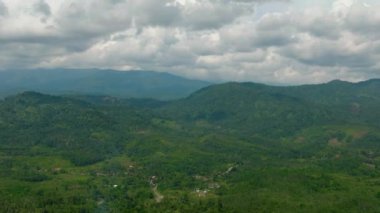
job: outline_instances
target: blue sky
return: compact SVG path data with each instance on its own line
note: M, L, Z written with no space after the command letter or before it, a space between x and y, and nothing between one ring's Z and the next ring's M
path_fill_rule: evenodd
M191 78L221 81L251 81L280 84L297 84L326 82L335 79L358 81L380 77L380 8L380 0L234 0L90 0L0 0L0 70L42 68L99 68L123 70L151 70L164 71Z

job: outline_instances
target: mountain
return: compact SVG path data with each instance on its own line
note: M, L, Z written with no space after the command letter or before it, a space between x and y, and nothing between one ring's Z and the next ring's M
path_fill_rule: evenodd
M55 150L57 155L61 155L71 160L74 164L79 165L97 162L104 159L107 155L117 151L118 147L116 142L119 138L115 136L115 129L116 123L112 118L102 111L89 103L67 98L40 94L35 92L25 92L19 95L6 98L0 105L0 129L1 147L19 147L23 149L30 147L48 147L53 150Z
M101 95L94 96L78 95L52 96L34 92L23 92L0 101L0 211L9 212L245 212L380 212L380 126L379 79L356 83L335 81L324 84L289 87L277 87L253 83L227 83L205 87L180 100L160 101L149 99L119 98Z
M358 102L380 102L380 94L377 92L380 87L380 79L372 79L372 80L355 83L348 82L336 80L324 84L316 85L307 85L291 87L278 88L280 92L289 95L302 98L313 102L317 102L323 104L330 104L337 105Z
M175 119L195 123L204 121L213 127L217 127L242 133L253 134L261 134L275 136L287 134L311 125L327 122L332 122L331 113L328 108L314 103L308 102L300 98L290 96L274 91L272 87L258 84L236 83L229 83L207 87L193 94L187 98L171 103L162 108L163 113Z
M203 81L193 80L188 79L166 73L162 73L146 71L130 71L126 72L109 70L74 70L53 69L49 70L18 70L4 71L0 72L0 97L3 97L25 91L34 91L51 94L65 94L88 95L109 95L124 98L152 98L165 100L170 99L175 99L185 97L191 93L203 87L210 85L211 83Z
M313 85L277 87L254 83L228 83L206 87L194 93L188 97L168 104L161 109L163 114L177 120L194 123L201 122L206 123L211 127L217 127L233 131L250 133L263 134L267 136L277 136L290 134L309 126L327 124L336 124L349 122L358 123L363 123L380 126L376 119L380 116L378 108L380 104L380 80L372 80L367 82L353 83L338 81L333 81L325 84Z

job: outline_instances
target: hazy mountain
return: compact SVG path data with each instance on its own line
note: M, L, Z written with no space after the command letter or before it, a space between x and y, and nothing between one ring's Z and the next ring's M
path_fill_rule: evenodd
M102 95L108 95L125 98L129 97L142 98L169 99L174 99L188 96L191 93L203 87L210 85L209 82L188 79L166 73L153 72L147 71L130 71L126 72L107 70L75 70L53 69L51 70L20 70L4 71L0 72L0 97L26 91L36 91L51 94L69 94Z

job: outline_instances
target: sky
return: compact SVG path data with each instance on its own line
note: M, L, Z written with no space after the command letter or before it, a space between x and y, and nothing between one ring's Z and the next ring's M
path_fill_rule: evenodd
M0 0L0 70L48 68L89 68L127 70L147 70L167 72L190 78L214 81L250 81L277 84L294 84L317 83L338 79L355 82L380 77L380 0L182 0L8 0Z

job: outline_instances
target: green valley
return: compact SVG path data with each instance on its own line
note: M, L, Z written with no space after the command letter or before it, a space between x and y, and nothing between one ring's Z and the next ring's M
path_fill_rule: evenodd
M278 87L252 83L228 83L208 86L193 93L186 98L167 101L148 99L126 99L103 96L69 95L55 96L32 92L23 92L0 101L0 212L7 212L329 212L380 212L380 80L371 80L366 82L352 83L338 81L317 85Z

